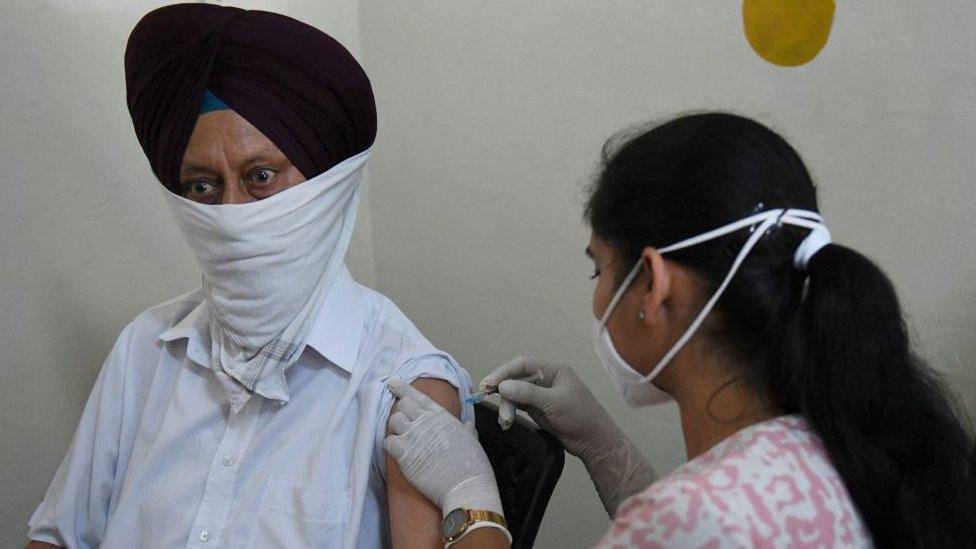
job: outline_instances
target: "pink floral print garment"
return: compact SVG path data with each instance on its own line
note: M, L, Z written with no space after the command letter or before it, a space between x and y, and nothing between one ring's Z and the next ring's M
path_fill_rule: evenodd
M700 548L777 547L804 548L871 547L872 543L839 475L830 462L822 442L800 416L783 416L751 426L739 432L622 503L609 530L597 546L601 549L644 548Z

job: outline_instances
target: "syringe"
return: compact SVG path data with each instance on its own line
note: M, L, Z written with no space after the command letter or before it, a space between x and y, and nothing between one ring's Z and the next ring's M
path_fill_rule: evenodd
M468 404L476 404L483 401L492 394L497 393L497 386L487 387L478 392L472 393L465 398L465 402ZM522 378L515 378L521 381L526 381L531 383L544 378L540 370L532 375Z
M514 403L503 398L500 401L498 409L498 422L502 430L508 430L513 423L516 411L516 407ZM471 394L464 400L472 404L483 401L489 395L497 392L497 386L484 388L481 392ZM531 375L523 378L518 378L520 381L533 382L544 379L540 370Z

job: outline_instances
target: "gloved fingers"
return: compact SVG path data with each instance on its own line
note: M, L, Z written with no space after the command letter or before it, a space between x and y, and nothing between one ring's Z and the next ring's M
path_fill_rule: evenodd
M498 412L498 423L502 430L506 431L510 428L514 421L516 405L512 401L502 398L499 405Z
M392 377L388 379L387 384L388 388L393 395L399 399L415 396L415 394L422 394L415 388L399 379Z
M500 382L506 379L529 376L536 370L529 370L531 364L535 360L522 356L512 360L496 369L482 379L479 383L479 390L491 390L496 388Z
M388 422L388 425L392 433L398 435L404 434L410 426L411 422L407 415L403 411L398 410L391 415Z
M389 435L384 440L384 449L399 463L400 461L407 451L408 445L407 441L397 435Z
M480 391L495 389L501 382L507 379L527 377L535 374L541 372L543 376L543 382L550 383L553 377L553 366L546 364L538 359L523 356L515 359L499 367L482 379L478 386Z
M541 387L532 383L518 380L504 380L498 386L498 391L502 398L519 404L533 406L540 409L545 409L545 405L549 399L550 388Z
M404 413L408 419L413 420L417 419L425 410L422 404L412 397L405 397L399 400L397 404L398 410Z
M402 400L412 400L418 404L422 410L443 410L443 407L435 402L431 398L415 388L395 378L391 378L389 382L390 392Z
M422 392L411 386L397 379L391 378L388 383L388 387L393 394L399 398L398 406L400 410L404 412L410 420L413 420L426 410L436 411L443 409L439 405Z

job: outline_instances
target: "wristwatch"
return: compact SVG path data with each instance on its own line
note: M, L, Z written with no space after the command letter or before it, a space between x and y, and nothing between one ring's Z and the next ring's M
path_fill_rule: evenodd
M507 524L503 516L492 511L457 508L446 515L442 523L441 532L446 545L447 546L464 536L477 523L483 523L476 526L480 527L484 526L500 528L511 543L511 536L508 531Z

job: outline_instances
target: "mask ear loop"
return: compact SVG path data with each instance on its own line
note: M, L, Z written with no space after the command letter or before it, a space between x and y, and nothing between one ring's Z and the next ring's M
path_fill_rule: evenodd
M794 209L775 209L759 213L658 250L661 255L674 251L694 246L748 227L751 234L734 261L722 283L703 308L676 343L651 371L639 382L644 383L651 381L689 341L717 302L748 255L757 243L773 225L785 223L815 230L826 231L822 218L818 213L806 210ZM601 318L601 326L605 326L612 312L639 273L643 262L639 259L620 287Z
M730 283L732 279L749 253L754 247L759 239L763 237L768 229L776 223L777 216L781 213L778 209L757 216L753 216L742 221L750 220L754 217L760 217L761 221L752 233L737 256L722 283L672 348L661 358L656 366L639 382L646 383L657 376L660 372L687 343L695 333ZM694 245L686 243L692 241L696 244L702 241L700 236L661 250L661 253ZM716 237L711 236L707 241ZM734 230L745 227L738 227Z
M601 326L605 326L611 314L639 273L640 269L643 264L642 259L639 260L621 284L616 293L608 305L601 318L600 322Z
M762 223L778 213L786 210L771 210L751 215L743 219L671 245L659 250L661 255L674 251L694 246L751 226L750 232L755 232L757 224ZM616 293L608 305L601 319L601 325L605 325L616 306L622 298L626 291L636 278L644 261L640 257L637 262L621 284Z

